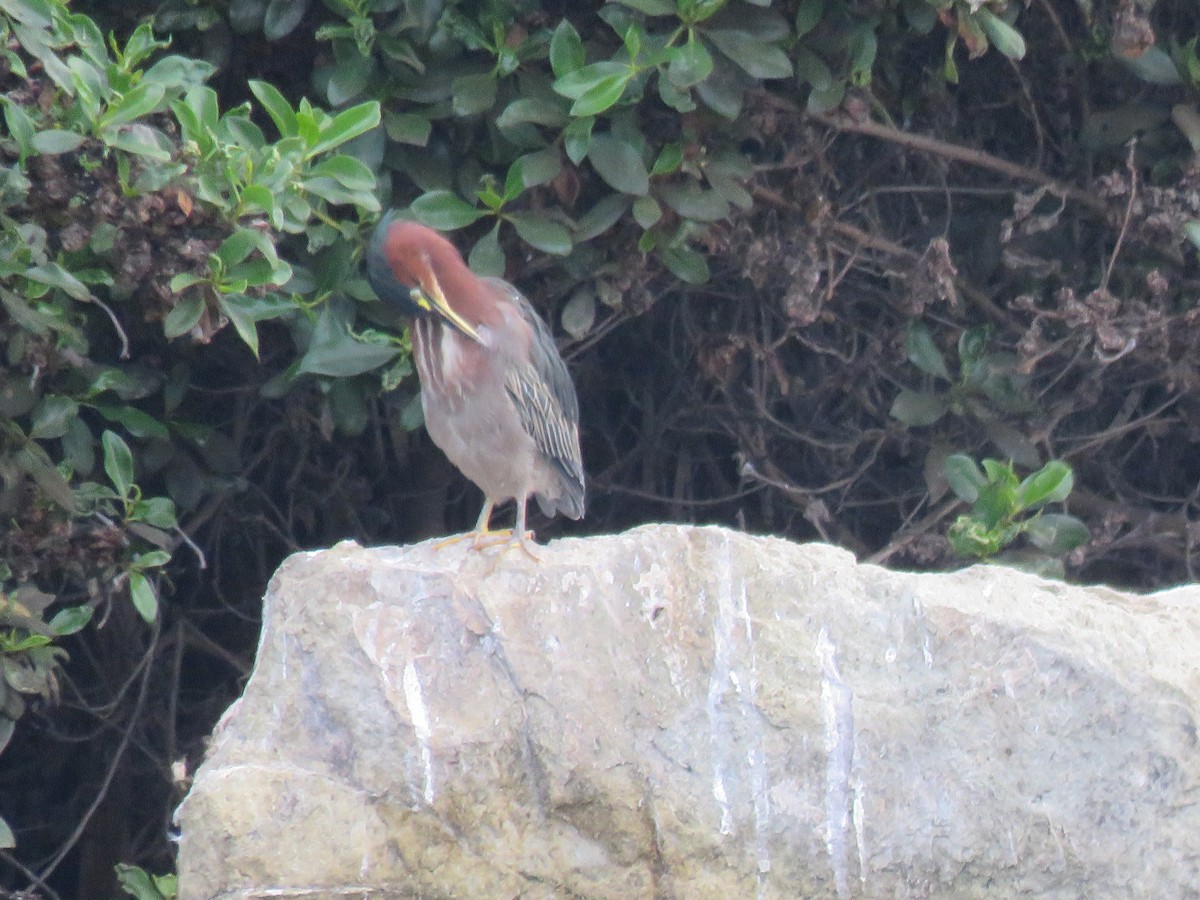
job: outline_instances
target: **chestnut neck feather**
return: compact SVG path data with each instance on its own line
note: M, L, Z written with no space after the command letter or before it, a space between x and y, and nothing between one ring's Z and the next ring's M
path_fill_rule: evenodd
M430 272L435 277L450 305L472 324L494 324L497 316L491 287L471 272L452 243L436 231L414 223L404 223L393 227L387 243L389 267L406 281L405 274L424 289L431 285Z
M491 290L489 285L471 272L454 246L444 239L432 243L428 246L429 264L440 285L447 300L456 311L473 324L492 324L495 314L495 305L490 295Z

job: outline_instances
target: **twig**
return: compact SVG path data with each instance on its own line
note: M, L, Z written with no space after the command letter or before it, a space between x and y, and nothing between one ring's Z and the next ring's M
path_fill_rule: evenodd
M193 551L197 558L198 562L198 568L204 571L207 567L207 560L202 550L181 526L177 525L173 528L183 543L184 543Z
M0 859L17 869L21 874L30 879L30 890L35 884L40 891L44 892L49 900L61 900L60 895L55 891L40 877L14 856L10 851L0 851ZM14 894L13 897L20 897L22 894Z
M997 172L1016 180L1042 185L1055 194L1073 201L1103 217L1108 215L1108 206L1093 194L1079 188L1055 180L1039 170L1006 160L976 149L953 144L923 135L903 131L871 121L858 121L847 117L809 113L813 119L839 131L856 133L892 142L910 149L923 151L948 159Z
M1101 284L1099 289L1102 293L1107 293L1112 273L1130 223L1135 203L1137 198L1138 182L1137 172L1134 163L1137 140L1136 135L1130 139L1126 165L1131 179L1130 194L1120 229Z
M72 833L38 875L38 883L48 879L70 852L81 837L106 796L136 727L147 696L154 655L157 651L161 618L157 618L150 642L141 662L142 676L137 697L129 719L104 778L93 801L80 820Z
M121 350L118 358L125 360L130 358L129 340L121 324L112 309L99 299L93 295L88 297L88 301L98 306L104 310L110 319L121 341Z

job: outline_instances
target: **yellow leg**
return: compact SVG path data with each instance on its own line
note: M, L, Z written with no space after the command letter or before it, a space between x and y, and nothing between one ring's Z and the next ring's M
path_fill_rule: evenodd
M541 559L532 551L530 543L534 536L532 532L526 531L526 504L523 499L517 503L517 521L514 529L501 529L491 530L490 525L490 518L495 502L488 498L473 529L467 533L446 538L435 545L438 550L466 539L472 539L472 549L479 550L502 545L502 553L517 546L530 558L537 562Z
M481 545L480 541L487 536L493 534L488 527L494 503L490 498L486 498L483 508L475 526L471 531L450 537L438 542L435 546L435 550L439 550L469 538L473 540L473 549L479 549Z

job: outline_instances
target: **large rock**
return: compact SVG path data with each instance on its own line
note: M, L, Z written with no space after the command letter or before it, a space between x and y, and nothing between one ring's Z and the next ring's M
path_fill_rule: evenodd
M1189 587L1148 597L1062 585L995 567L942 575L900 574L856 563L845 551L706 528L656 526L611 537L559 541L540 550L541 561L458 546L364 549L350 543L288 559L269 588L257 666L243 696L224 717L180 813L180 898L289 897L454 898L1195 897L1200 889L1200 762L1196 726L1200 686L1200 591Z

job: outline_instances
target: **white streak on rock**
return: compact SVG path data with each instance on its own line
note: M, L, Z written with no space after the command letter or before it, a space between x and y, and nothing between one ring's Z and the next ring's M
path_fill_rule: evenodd
M827 758L826 799L826 845L830 856L836 890L839 897L849 896L848 842L853 816L851 792L859 793L851 784L855 750L852 693L840 674L837 658L837 650L823 626L818 635L816 650L821 669L821 699L824 724L824 742ZM856 824L856 840L861 860L864 851L861 834Z
M403 688L408 711L419 746L423 776L423 798L427 804L432 804L435 796L431 744L432 733L429 716L415 664L410 659L405 665L403 676Z

